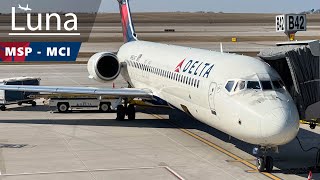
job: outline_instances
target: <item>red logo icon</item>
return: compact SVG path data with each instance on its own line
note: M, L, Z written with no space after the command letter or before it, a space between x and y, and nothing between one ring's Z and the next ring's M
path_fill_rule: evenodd
M183 60L179 63L175 69L176 70L174 71L179 73L185 60L186 59Z

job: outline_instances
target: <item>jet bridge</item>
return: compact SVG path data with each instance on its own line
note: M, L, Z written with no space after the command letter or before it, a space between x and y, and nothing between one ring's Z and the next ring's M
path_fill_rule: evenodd
M258 56L272 66L275 70L276 69L282 78L288 90L292 96L298 108L300 114L300 118L309 120L314 119L320 118L320 45L318 39L313 41L294 41L282 43L278 43L276 47L269 49L262 50L258 55Z

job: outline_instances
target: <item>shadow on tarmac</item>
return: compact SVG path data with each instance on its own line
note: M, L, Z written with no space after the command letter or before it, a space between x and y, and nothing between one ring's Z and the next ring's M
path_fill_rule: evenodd
M127 127L156 128L175 128L170 121L179 125L179 127L186 129L195 129L199 131L207 133L221 140L232 144L239 149L251 155L254 145L249 144L234 138L229 139L228 135L224 133L190 117L181 111L165 108L146 108L137 108L137 112L140 112L148 114L169 115L169 119L139 119L132 121L125 120L123 121L118 121L114 119L56 119L18 120L0 120L0 123L34 124L70 125L85 126L104 126ZM297 140L296 139L288 144L280 147L280 154L272 154L274 161L274 166L281 170L274 170L273 173L294 174L302 177L307 178L310 167L314 167L316 163L316 157L317 151L315 150L305 153L301 148ZM319 147L320 134L300 128L298 136L304 148L308 149L314 146ZM52 109L47 106L39 106L35 107L27 106L22 106L15 108L10 108L9 111L52 111ZM99 111L75 111L74 113L96 113Z

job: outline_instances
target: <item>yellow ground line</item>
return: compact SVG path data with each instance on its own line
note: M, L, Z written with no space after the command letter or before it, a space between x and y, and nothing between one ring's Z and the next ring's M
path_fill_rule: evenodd
M168 120L172 125L176 127L183 132L196 139L204 143L217 150L230 157L239 162L240 162L253 170L257 170L256 166L253 164L247 161L232 153L213 143L197 135L186 129L182 128L181 128L175 123L169 120ZM282 179L270 173L265 172L261 172L261 173L271 179L276 180L280 180ZM158 119L166 119L156 114L150 114L153 116L157 118ZM258 170L257 172L259 172Z

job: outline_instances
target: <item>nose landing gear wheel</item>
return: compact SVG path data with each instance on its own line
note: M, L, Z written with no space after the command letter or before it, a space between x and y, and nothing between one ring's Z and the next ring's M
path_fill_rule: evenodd
M266 165L265 169L266 167L266 172L272 172L273 168L273 158L269 156L267 156L266 159Z
M258 157L256 163L257 168L259 172L263 172L265 170L266 162L265 164L265 159L262 157Z
M256 163L257 168L259 172L272 172L273 168L273 158L269 156L265 156L267 157L258 157Z

